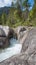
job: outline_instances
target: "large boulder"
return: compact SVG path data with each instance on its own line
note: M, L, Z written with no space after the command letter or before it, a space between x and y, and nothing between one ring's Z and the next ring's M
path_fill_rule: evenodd
M14 29L10 28L9 31L8 35L8 39L13 38L17 39L17 35Z
M0 48L2 48L6 47L10 44L9 40L12 38L17 38L17 36L14 30L15 29L10 28L7 26L0 26Z
M26 28L22 26L18 26L15 31L17 35L18 40L20 40L24 35L26 31Z
M9 46L9 39L6 38L8 37L0 37L0 48L5 48Z
M1 30L4 32L2 34L8 36L9 30L9 26L4 26L0 25L0 34L1 36ZM6 34L3 34L4 33Z
M8 46L9 44L8 38L7 35L8 37L9 27L7 26L0 26L0 48L3 48Z
M6 37L6 35L3 29L1 27L0 29L0 37Z

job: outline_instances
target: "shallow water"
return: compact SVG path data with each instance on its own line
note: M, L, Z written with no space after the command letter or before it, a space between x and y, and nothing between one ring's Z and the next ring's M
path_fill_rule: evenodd
M22 46L22 44L19 44L21 43L17 40L12 38L10 40L10 46L7 48L0 50L0 62L1 62L6 59L16 54L19 54L21 50Z

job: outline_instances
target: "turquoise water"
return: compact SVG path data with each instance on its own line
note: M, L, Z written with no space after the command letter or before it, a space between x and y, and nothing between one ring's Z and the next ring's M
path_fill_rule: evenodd
M21 45L20 42L17 40L13 38L11 38L10 41L10 46L7 48L0 50L0 62L1 62L6 59L12 56L20 53L22 47L22 43Z

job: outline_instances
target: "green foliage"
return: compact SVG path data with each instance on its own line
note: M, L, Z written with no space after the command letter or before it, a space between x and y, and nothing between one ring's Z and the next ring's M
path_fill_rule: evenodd
M1 20L3 25L6 24L6 15L7 14L3 13L1 19L3 20Z
M2 25L1 16L0 17L0 25Z
M23 0L17 0L17 1L14 5L13 1L9 11L9 14L6 14L5 12L1 15L0 16L0 24L5 25L7 25L11 27L16 27L21 25L22 26L32 26L30 25L35 26L36 26L36 0L34 0L34 4L32 10L29 11L29 9L31 5L32 4L28 3L28 0L24 0L23 4L22 1ZM25 9L23 12L21 8L22 7L26 8ZM19 4L19 2L20 2L20 3ZM15 6L16 6L16 7L15 8Z
M24 0L23 4L24 8L29 9L30 5L31 4L27 1L29 0Z

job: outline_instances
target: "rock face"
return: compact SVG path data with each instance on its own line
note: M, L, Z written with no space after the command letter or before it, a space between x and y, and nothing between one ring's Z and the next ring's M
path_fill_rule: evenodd
M9 43L9 39L8 41L7 37L0 37L0 48L4 48L8 47Z
M29 31L26 39L25 42L23 42L21 53L15 56L11 57L8 59L0 63L0 65L36 65L36 28L33 28L33 29Z
M5 34L2 35L6 35L7 36L9 32L9 26L4 26L0 25L0 29L2 29Z
M0 25L0 48L3 48L8 46L9 44L9 42L7 36L9 31L9 27L8 26L4 26Z
M8 46L9 44L8 34L9 32L10 31L8 26L0 26L0 48L3 48Z
M10 28L9 31L8 36L9 40L11 38L16 38L17 40L17 35L14 30L15 29Z
M6 35L3 29L1 27L0 29L0 37L6 37Z
M26 31L26 28L22 26L18 26L20 27L17 27L15 31L17 33L17 37L19 41L24 35Z
M13 38L17 38L17 35L14 30L10 28L7 26L0 26L0 48L2 48L7 47L10 43L9 44L9 39L15 37Z
M28 65L36 65L36 28L34 28L30 31L29 31L28 35L25 41L25 43L23 43L22 50L22 54L24 51L25 55L25 60L29 61L28 62Z

